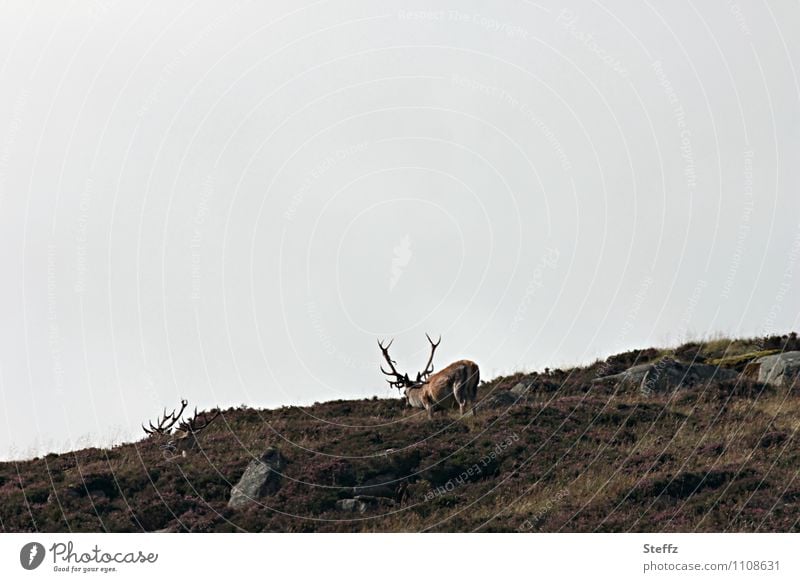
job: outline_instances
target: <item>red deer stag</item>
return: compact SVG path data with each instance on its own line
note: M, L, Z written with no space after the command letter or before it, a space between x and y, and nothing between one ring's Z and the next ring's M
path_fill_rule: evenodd
M385 360L389 367L389 371L380 368L384 374L390 377L387 381L392 387L403 390L408 406L416 408L423 408L427 411L428 417L432 419L433 409L454 407L457 405L463 417L468 406L473 416L479 378L479 369L477 364L469 360L456 361L437 373L433 373L433 360L436 349L441 341L441 336L435 344L427 334L426 335L431 347L430 357L423 371L417 373L416 380L411 380L408 375L399 373L395 367L396 363L390 356L388 351L393 341L384 346L382 342L377 342Z
M212 413L198 413L196 406L192 418L180 419L188 405L188 400L181 400L180 410L174 410L168 415L165 408L163 415L158 418L155 425L150 421L149 427L141 426L150 437L174 437L161 447L169 451L174 452L180 449L183 453L196 447L198 435L214 421L221 414L217 408Z

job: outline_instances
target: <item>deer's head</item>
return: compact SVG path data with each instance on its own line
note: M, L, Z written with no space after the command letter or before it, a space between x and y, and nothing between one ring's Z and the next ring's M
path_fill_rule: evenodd
M426 332L426 337L430 345L431 350L430 355L424 369L416 374L416 378L412 380L407 373L400 373L396 368L396 362L389 356L389 349L394 341L392 340L384 346L383 342L377 341L384 359L389 368L388 372L381 365L381 371L388 377L387 381L391 387L396 388L401 391L407 400L408 397L408 390L418 388L424 385L428 380L433 371L433 360L436 349L441 341L441 335L435 343Z

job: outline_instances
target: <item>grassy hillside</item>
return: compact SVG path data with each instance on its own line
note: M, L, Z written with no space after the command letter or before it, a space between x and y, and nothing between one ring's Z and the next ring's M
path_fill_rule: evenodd
M800 531L800 446L800 387L777 388L744 380L716 382L666 395L641 396L634 386L594 384L592 380L665 355L663 350L648 349L621 354L587 367L499 378L481 384L479 396L495 402L473 418L441 413L431 422L422 413L404 408L399 400L378 399L328 402L308 407L285 407L277 410L229 409L201 435L201 448L182 457L166 455L154 438L105 450L93 449L0 465L0 528L5 531L381 531ZM232 510L227 507L230 491L252 460L272 446L287 460L279 490L248 508ZM790 337L686 344L668 352L679 358L740 367L749 353L800 348L795 335ZM369 504L363 513L347 511L336 505L366 484ZM531 387L522 395L505 391L521 383Z

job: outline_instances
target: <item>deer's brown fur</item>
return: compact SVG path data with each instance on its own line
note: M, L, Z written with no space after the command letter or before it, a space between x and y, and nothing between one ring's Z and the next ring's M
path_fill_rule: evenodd
M468 406L470 412L474 415L474 407L479 379L479 368L475 362L468 360L460 360L451 364L442 370L430 376L426 382L419 386L407 388L405 394L408 405L417 408L425 408L430 419L435 409L459 408L460 415L464 415Z

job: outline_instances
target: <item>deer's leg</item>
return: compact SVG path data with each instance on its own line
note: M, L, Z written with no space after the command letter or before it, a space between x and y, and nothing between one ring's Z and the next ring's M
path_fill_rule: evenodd
M468 399L467 397L470 410L471 416L475 417L475 405L477 397L477 377L472 377L467 381L469 382Z
M427 413L428 419L433 419L433 412L435 403L432 397L428 396L427 394L423 394L422 401Z
M463 416L465 411L465 407L467 403L465 386L462 382L458 382L454 384L453 391L453 395L456 402L458 404L460 416Z

